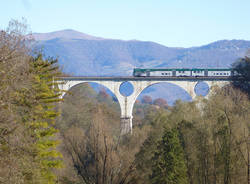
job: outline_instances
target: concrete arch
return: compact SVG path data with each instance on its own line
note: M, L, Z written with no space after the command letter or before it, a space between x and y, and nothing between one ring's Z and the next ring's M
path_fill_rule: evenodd
M145 90L150 87L155 85L164 83L169 84L173 86L181 88L184 92L185 90L186 95L187 93L191 99L193 99L197 96L196 95L192 95L192 97L190 93L192 93L192 90L191 92L189 91L188 93L187 89L184 88L179 85L176 84L176 83L169 81L158 81L160 82L156 82L154 83L149 85L143 89L142 90L138 95L137 97L136 95L136 99L139 98L139 97L144 91ZM197 81L196 84L193 85L196 86L198 82Z
M80 84L92 82L92 83L96 83L104 86L110 90L111 92L115 94L116 88L114 86L105 84L105 82L103 81L69 81L63 82L62 80L62 83L64 83L59 85L59 89L64 91L61 96L62 99L66 93L66 91L70 90L73 87ZM60 84L60 81L59 82Z
M89 83L94 83L106 88L107 89L111 92L112 92L113 95L115 95L113 91L108 87L110 86L105 86L99 82L95 81L82 81L84 82L80 82L72 85L72 82L71 84L69 83L68 89L65 91L68 91L75 87L77 87L79 85ZM63 95L62 93L61 98L65 98L64 97L67 93L68 92L63 92Z
M120 83L109 81L89 81L78 80L74 80L70 81L59 81L59 83L63 83L59 85L59 89L64 91L61 96L62 99L66 93L67 90L68 92L71 88L80 84L89 83L89 82L96 83L105 87L111 91L116 97L118 100L120 107L120 109L122 109L120 104L120 100L119 95L117 92L119 92L119 89Z
M133 118L132 115L133 109L135 102L138 97L142 92L144 90L148 87L156 84L163 83L168 83L176 85L180 87L186 91L191 97L193 100L196 96L195 91L194 92L194 88L197 83L197 81L193 82L194 81L130 81L134 87L134 91L131 95L127 97L126 102L127 102L126 107L126 117L131 117L131 119Z
M198 82L195 82L191 84L189 84L191 83L187 84L186 80L185 83L181 82L180 84L179 81L155 81L153 82L152 82L142 89L141 89L140 93L138 93L136 98L138 98L139 95L147 88L154 85L163 83L167 83L172 84L181 88L190 95L190 96L193 100L196 96L194 89Z

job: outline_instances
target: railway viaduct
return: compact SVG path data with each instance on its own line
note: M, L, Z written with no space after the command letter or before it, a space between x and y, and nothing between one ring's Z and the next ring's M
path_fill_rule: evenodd
M143 90L152 85L165 82L169 83L174 84L182 88L191 96L193 100L196 98L195 87L198 83L202 81L207 83L210 90L213 85L217 85L221 87L230 82L230 78L220 77L62 77L58 79L59 85L59 89L64 91L61 97L63 97L68 90L74 86L78 85L83 83L92 82L103 85L111 91L117 98L120 105L121 113L121 134L125 134L131 132L132 132L132 120L133 118L132 113L134 104L137 98ZM133 92L128 96L122 95L120 91L120 86L125 82L129 82L133 87Z

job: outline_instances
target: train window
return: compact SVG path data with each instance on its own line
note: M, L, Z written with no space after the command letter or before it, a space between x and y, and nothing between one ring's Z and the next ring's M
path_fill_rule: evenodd
M160 73L163 75L164 75L164 73Z

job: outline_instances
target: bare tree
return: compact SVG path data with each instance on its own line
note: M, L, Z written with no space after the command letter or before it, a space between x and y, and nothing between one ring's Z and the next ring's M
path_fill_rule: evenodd
M134 173L135 167L134 157L140 146L131 146L131 143L127 143L127 139L124 144L120 136L114 135L112 129L108 123L103 121L103 113L99 107L94 117L88 130L84 130L77 127L73 127L63 134L65 144L65 148L70 156L72 160L75 169L82 179L83 183L92 184L90 183L101 184L113 184L111 183L120 184L128 184ZM143 137L142 140L137 142L137 144L141 144ZM134 142L132 144L136 143Z
M24 152L23 147L26 141L26 137L24 137L22 125L18 123L21 117L17 115L17 107L15 103L16 95L16 91L19 90L27 85L29 76L29 67L27 62L29 58L28 54L29 50L27 46L29 38L25 36L27 28L25 22L19 22L15 20L11 20L6 30L0 30L0 183L17 183L15 182L23 183L23 175L21 174L21 170L20 165L25 163L28 159L28 158L24 156Z

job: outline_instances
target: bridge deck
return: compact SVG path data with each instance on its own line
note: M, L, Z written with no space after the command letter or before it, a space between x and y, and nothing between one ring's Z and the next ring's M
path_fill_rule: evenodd
M132 77L116 76L113 77L109 76L102 77L98 76L91 77L81 76L73 76L69 77L60 77L57 79L62 80L66 80L64 81L71 80L69 81L75 80L80 81L78 80L89 81L188 81L186 80L191 81L231 81L234 79L231 77L136 77L130 76Z

